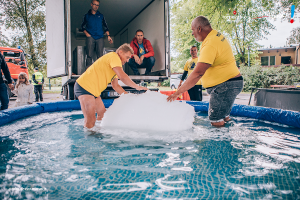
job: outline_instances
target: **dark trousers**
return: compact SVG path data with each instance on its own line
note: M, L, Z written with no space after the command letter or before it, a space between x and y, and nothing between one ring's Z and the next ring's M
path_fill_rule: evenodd
M7 88L5 83L1 83L0 86L0 96L1 110L4 110L8 108L9 102L9 97Z
M195 86L188 90L188 91L191 101L202 101L202 85L195 85Z
M139 70L138 72L138 68L146 68L145 75L146 73L146 75L150 73L155 63L155 58L153 57L148 57L150 58L145 58L143 59L143 63L140 65L136 63L134 58L129 59L129 62L128 63L131 68L133 71L135 75L140 75Z
M43 101L42 90L42 85L34 85L35 100L35 101L39 101L40 98L40 101Z
M95 39L91 37L87 37L86 40L86 53L87 57L86 62L86 68L87 68L94 63L92 61L95 50L96 52L97 59L101 57L103 55L104 43L104 39L102 38L95 40Z

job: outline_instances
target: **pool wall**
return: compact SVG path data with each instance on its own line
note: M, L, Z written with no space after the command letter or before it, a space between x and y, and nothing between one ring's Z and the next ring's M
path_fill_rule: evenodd
M231 115L251 118L269 121L296 127L300 129L300 112L290 111L279 109L261 107L253 106L248 106L244 105L234 104L233 109L232 107ZM51 112L61 111L76 110L80 110L80 104L78 100L72 100L70 101L63 101L44 103L39 103L32 105L24 106L5 110L0 112L0 126L4 125L13 121L26 117L42 113ZM189 104L194 107L196 112L200 111L207 112L209 107L209 103L207 102L185 101ZM104 99L103 102L106 108L113 104L113 99Z

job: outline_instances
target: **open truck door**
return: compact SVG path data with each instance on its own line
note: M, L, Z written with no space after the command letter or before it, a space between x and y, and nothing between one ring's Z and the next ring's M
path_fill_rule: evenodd
M136 30L142 29L146 38L150 41L154 49L156 62L151 72L151 76L141 76L134 75L130 67L126 64L122 67L134 82L160 82L166 79L170 76L170 37L169 14L169 0L134 0L128 1L110 0L108 1L100 1L99 11L104 15L109 28L110 35L115 43L109 44L105 35L104 40L105 52L114 50L124 43L130 43L134 37ZM91 7L90 1L76 0L53 0L46 1L47 45L47 74L48 78L63 77L63 94L65 99L74 99L74 93L73 88L76 80L86 69L85 62L86 58L85 51L85 34L79 31L80 29L83 17ZM106 89L109 93L110 88Z

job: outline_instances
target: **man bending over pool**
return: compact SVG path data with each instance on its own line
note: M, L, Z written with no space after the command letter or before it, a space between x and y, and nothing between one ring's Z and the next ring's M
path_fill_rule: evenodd
M126 85L139 90L147 90L147 88L135 84L123 70L122 66L129 60L134 52L129 44L123 44L118 48L116 52L112 52L105 55L101 57L88 68L77 80L74 88L76 97L79 99L81 107L84 117L84 127L89 128L89 129L94 127L96 120L95 111L97 114L97 120L101 120L106 110L104 105L100 96L101 92L105 90L108 84L110 83L115 91L120 94L127 93L118 83L118 78Z
M198 42L202 42L200 53L196 67L182 86L172 95L168 97L168 101L173 101L184 92L191 88L201 79L203 85L206 89L208 94L210 94L210 98L208 115L212 125L216 127L220 127L224 126L226 122L230 120L229 115L237 95L242 91L243 85L243 79L238 68L237 68L235 59L229 42L220 32L213 30L207 18L203 16L198 16L193 21L191 26L192 34Z

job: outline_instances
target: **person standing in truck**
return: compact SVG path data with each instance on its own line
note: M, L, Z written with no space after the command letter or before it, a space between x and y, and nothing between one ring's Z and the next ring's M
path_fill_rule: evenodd
M229 116L236 97L243 90L243 79L237 66L229 41L219 32L211 27L210 23L206 17L202 16L197 16L191 24L192 34L197 41L202 43L197 65L183 85L173 94L166 99L169 101L173 101L184 92L192 87L201 79L203 85L206 89L208 94L210 95L208 115L212 125L216 127L220 127L224 126L226 122L230 120Z
M0 53L0 70L1 74L0 79L0 96L1 110L4 110L8 108L9 102L9 97L7 88L2 77L2 73L3 73L5 78L7 81L8 86L12 91L14 88L14 87L10 73L7 65L5 61L5 59L1 52Z
M128 63L131 68L133 71L134 75L140 75L138 68L146 68L145 74L143 75L149 75L149 74L155 63L154 52L153 48L150 42L150 41L145 38L144 39L144 34L142 30L140 29L136 31L136 34L130 44L134 51L134 53L131 59L130 59Z
M79 100L84 117L84 127L90 129L94 127L96 120L101 121L106 110L102 100L100 96L103 91L107 88L107 85L111 83L112 87L118 94L122 94L127 93L118 83L118 78L126 85L130 87L134 88L138 90L149 90L136 84L135 84L123 70L122 66L132 57L133 51L129 44L123 44L115 52L111 52L105 55L100 58L95 62L77 79L74 87L74 91L76 96ZM97 119L95 116L95 111L97 114Z
M34 87L35 98L35 102L42 101L43 101L43 97L42 93L43 89L44 78L42 73L37 70L39 70L37 66L34 70L34 74L32 75L32 79Z
M100 4L100 0L92 0L91 3L91 8L88 12L88 13L84 15L83 22L81 26L81 31L85 32L86 38L86 53L87 57L86 62L86 67L88 68L92 63L93 56L95 51L94 51L96 48L96 53L97 59L101 57L103 54L104 44L104 40L103 38L105 33L107 35L109 43L112 44L113 42L112 38L110 36L108 27L105 19L103 14L101 14L98 10Z
M197 57L198 50L196 46L192 46L190 49L190 53L192 57L187 61L184 67L184 72L182 76L181 80L178 86L179 89L188 74L188 77L193 71L198 61L198 55ZM202 89L201 80L199 80L196 84L195 86L188 90L188 93L190 97L190 100L195 101L202 101Z

